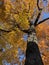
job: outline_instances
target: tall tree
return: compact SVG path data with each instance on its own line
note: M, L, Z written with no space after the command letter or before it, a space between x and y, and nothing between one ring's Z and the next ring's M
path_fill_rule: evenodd
M4 5L5 9L2 9L2 7L1 7L1 10L3 10L2 14L4 11L5 15L3 15L4 18L1 19L3 21L0 23L4 25L0 25L0 38L1 38L1 40L4 40L4 42L1 42L2 44L5 43L5 44L9 44L10 43L10 45L9 46L13 45L12 50L9 51L7 51L7 53L6 53L6 57L5 54L3 53L4 54L3 57L0 59L1 60L1 59L4 59L3 57L5 56L5 59L7 59L7 57L8 57L8 59L10 59L9 61L11 61L12 60L12 58L15 58L16 55L16 53L19 53L14 50L18 49L18 48L16 48L16 46L20 46L21 45L23 46L22 43L24 43L24 41L23 42L21 37L22 37L23 33L27 33L28 34L28 40L27 40L26 61L25 61L25 65L35 65L37 63L38 65L43 65L43 63L41 59L40 53L37 45L38 42L37 42L37 38L36 38L36 31L35 31L35 28L38 24L40 24L41 22L44 22L45 20L49 19L49 18L45 19L39 22L39 23L38 23L38 20L39 20L42 11L42 8L39 7L39 0L37 0L37 3L36 0L30 0L28 1L28 0L16 0L15 2L12 1L12 2L10 0L9 1L7 0L7 2L4 4L4 1L2 6ZM36 16L35 22L33 21L34 16ZM3 52L3 48L1 47L1 49L0 48L1 52ZM34 13L34 8L37 8ZM6 48L6 50L9 50L9 48L5 47ZM11 59L10 59L10 56L12 56ZM15 53L15 56L14 56L14 53ZM9 57L8 57L8 54L9 54ZM18 45L17 43L19 43ZM34 49L33 51L32 49ZM37 60L37 58L39 59ZM21 41L20 38L21 38ZM5 41L5 40L7 40ZM20 41L18 42L18 41ZM24 45L25 46L25 44ZM23 49L23 50L25 50ZM31 53L31 52L33 52ZM36 55L36 54L38 54ZM32 55L32 57L31 56ZM32 59L34 59L32 60ZM33 22L34 22L34 23ZM19 39L19 40L18 39ZM5 42L6 42L6 43ZM11 47L10 47L11 48ZM37 50L36 50L37 49ZM34 54L33 53L34 53ZM31 61L30 61L31 60ZM28 63L28 64L27 64Z

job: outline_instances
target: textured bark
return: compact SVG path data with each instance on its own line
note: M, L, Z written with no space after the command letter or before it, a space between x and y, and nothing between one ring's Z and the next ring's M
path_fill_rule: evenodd
M36 36L36 32L33 24L30 28L28 35L27 47L26 52L26 58L25 65L37 65L35 64L39 65L43 65L42 59L40 53L39 49L37 43L38 45L38 41Z
M40 52L38 46L35 42L28 42L27 47L26 54L26 58L25 65L43 65L42 58L41 60Z

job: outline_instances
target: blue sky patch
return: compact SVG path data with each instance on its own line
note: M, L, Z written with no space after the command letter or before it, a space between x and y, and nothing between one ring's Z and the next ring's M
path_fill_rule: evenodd
M24 41L27 41L28 37L27 33L26 35L25 33L23 36Z
M48 5L48 1L46 0L42 0L44 8L45 7Z
M42 18L45 19L49 17L49 12L42 12Z

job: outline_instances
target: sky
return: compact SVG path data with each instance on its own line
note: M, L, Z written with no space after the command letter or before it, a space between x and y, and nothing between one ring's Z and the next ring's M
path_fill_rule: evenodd
M49 18L49 12L44 12L43 10L42 15L43 20L44 19Z

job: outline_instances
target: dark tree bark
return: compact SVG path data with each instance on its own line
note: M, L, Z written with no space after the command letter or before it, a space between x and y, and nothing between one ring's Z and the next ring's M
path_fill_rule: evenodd
M27 44L26 57L25 65L43 65L43 64L40 53L38 46L35 42L28 42Z

